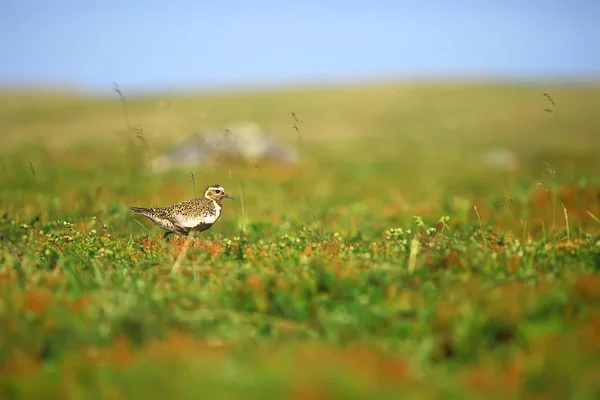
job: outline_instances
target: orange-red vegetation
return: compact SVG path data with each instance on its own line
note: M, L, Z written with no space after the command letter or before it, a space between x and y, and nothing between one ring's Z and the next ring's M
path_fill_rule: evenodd
M219 242L213 241L203 241L205 240L198 242L197 246L207 253L209 253L212 257L216 257L217 256L223 251L223 247Z
M145 250L154 251L158 251L160 250L160 246L157 242L153 241L148 238L144 238L141 242L144 249Z
M484 368L478 367L472 367L468 369L464 372L464 380L467 385L476 391L485 391L490 389L493 384L496 380L493 373Z
M90 305L91 301L91 297L88 293L74 300L70 300L70 299L63 302L66 306L68 308L72 311L76 313L82 312L83 311L87 309Z
M328 242L323 246L321 248L319 252L319 254L327 256L328 258L332 258L338 256L340 256L339 255L341 251L341 242L334 238Z
M293 400L325 400L331 398L331 397L327 395L325 391L321 386L314 383L309 383L299 382L301 383L296 383L292 389L292 396L291 396Z
M600 275L588 273L580 275L573 286L573 291L574 295L581 298L586 301L593 302L600 302Z
M435 330L442 331L450 329L453 320L456 316L457 312L456 308L450 304L446 302L438 302L435 313L435 319L433 322L433 326Z
M336 279L341 280L348 278L355 274L352 270L340 262L333 262L330 266L329 268L333 269L335 272Z
M313 249L311 244L308 244L303 250L299 252L300 256L309 257L312 253L312 251Z
M0 363L0 378L12 378L27 374L31 374L37 372L41 365L38 355L33 353L26 352L18 348L14 347L10 351L4 362Z
M28 290L23 297L22 304L24 309L31 312L35 315L38 316L44 313L50 306L53 302L53 298L50 293L41 289L36 288Z
M429 265L429 271L445 270L451 268L455 266L465 266L458 252L453 250L447 255L442 256L433 260L432 261L432 257L438 257L433 255L429 249L429 253L426 253L424 262Z
M386 287L386 298L389 300L395 299L398 295L399 289L398 290L398 285L394 284L391 284Z
M0 289L2 289L14 286L17 281L16 272L11 268L7 266L3 267L5 268L0 269Z
M317 368L316 373L321 368L325 370L340 370L356 374L359 378L368 383L383 384L395 384L405 382L411 378L411 371L409 363L403 356L392 354L385 354L379 351L359 346L353 346L345 349L333 348L320 345L303 344L292 350L287 350L297 365L301 367L298 371L310 371ZM270 356L271 360L276 361L281 359L281 354L276 353ZM305 376L304 372L299 374Z
M508 269L512 272L516 272L519 268L521 263L521 258L522 257L517 254L512 254L508 259L506 264L507 268Z
M247 278L246 282L247 286L250 290L251 291L257 293L262 293L264 289L264 286L261 277L258 275L252 275Z

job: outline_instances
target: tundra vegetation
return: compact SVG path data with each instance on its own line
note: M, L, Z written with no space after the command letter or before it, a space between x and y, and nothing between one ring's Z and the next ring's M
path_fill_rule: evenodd
M3 92L0 96L0 397L8 399L147 398L314 398L568 398L600 398L600 88L591 85L425 84L392 83L349 87L297 89L244 93L217 93L137 97L116 86L112 97L65 93ZM186 170L153 171L150 159L189 134L236 120L252 120L301 152L301 163L283 165L264 160L218 159L215 163ZM200 195L204 186L220 183L236 199L225 203L222 218L194 244L177 237L165 242L159 229L127 207L163 205Z

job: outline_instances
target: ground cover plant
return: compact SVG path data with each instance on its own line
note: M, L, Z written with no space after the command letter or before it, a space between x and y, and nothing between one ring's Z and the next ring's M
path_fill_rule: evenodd
M357 87L135 98L119 87L111 98L65 93L3 93L0 98L0 398L264 398L268 395L289 398L564 398L583 399L600 397L600 116L600 89L589 85L387 84ZM302 164L282 166L263 161L220 160L214 165L155 174L149 162L152 156L191 132L246 118L302 150ZM218 223L188 247L182 238L165 242L158 227L128 211L130 205L164 205L196 196L211 183L219 183L233 196ZM491 164L488 157L496 150L508 149L516 158Z

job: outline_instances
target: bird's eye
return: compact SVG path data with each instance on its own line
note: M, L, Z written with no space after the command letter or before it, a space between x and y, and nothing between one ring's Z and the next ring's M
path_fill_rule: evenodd
M218 194L222 193L221 192L221 190L216 190L215 192Z

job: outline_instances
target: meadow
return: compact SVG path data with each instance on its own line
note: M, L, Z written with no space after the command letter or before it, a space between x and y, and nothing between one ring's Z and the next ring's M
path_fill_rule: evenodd
M79 93L1 91L0 97L0 399L40 398L48 399L251 398L456 398L599 399L600 393L600 85L389 82L341 87L194 94L134 95L96 97ZM148 160L187 135L237 120L252 120L280 140L302 151L299 165L281 165L263 160L220 160L214 165L156 173ZM179 266L173 268L186 243L180 237L165 242L159 229L127 207L164 205L200 195L205 185L219 183L236 199L225 203L223 217L188 248ZM515 157L492 165L486 156L499 149Z

